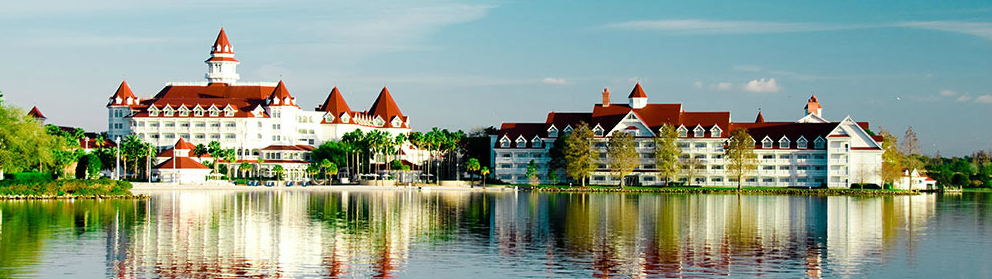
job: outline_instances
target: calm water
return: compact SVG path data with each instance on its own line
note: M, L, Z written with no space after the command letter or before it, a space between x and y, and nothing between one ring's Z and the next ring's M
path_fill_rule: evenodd
M774 196L620 194L564 194L385 191L380 192L302 191L262 192L153 192L149 201L0 201L0 277L198 277L408 277L413 278L602 277L846 277L989 278L992 274L992 195L984 193L875 198Z

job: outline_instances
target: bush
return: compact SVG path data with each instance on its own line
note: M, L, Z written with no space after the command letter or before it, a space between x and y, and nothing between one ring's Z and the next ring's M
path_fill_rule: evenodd
M4 175L5 180L20 181L50 181L54 178L52 173L30 172L22 172L20 173L9 173Z
M857 183L853 183L850 185L850 189L883 189L880 185L872 183L859 184Z
M46 181L37 180L31 181L20 180L22 181L6 180L0 183L0 195L63 195L70 194L80 196L103 195L130 195L130 190L132 186L131 182L106 179L91 180L71 179L64 179L66 180Z

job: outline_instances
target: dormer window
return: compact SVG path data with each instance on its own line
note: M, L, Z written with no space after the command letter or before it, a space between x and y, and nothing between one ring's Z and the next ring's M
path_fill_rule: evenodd
M697 125L694 129L694 137L695 137L699 138L704 137L705 129L700 126Z
M350 115L349 117L348 113L343 113L340 117L342 123L349 123L350 119Z
M722 131L717 125L714 125L710 130L711 137L721 137Z
M571 126L569 125L563 130L566 135L571 133L573 130Z
M790 141L787 137L783 136L779 141L779 148L782 149L786 149L790 148Z
M510 146L510 140L508 138L504 137L500 142L500 147L505 148L511 147Z
M826 142L822 137L818 137L814 142L816 150L817 149L824 149L825 147Z
M226 118L227 117L232 117L235 115L236 111L232 106L228 105L227 105L224 110Z
M170 107L172 106L166 105L163 109L164 116L170 117L168 116L173 116L174 112L174 110Z
M797 149L806 149L807 147L808 142L805 138L801 136L797 141Z
M542 143L541 139L537 136L536 136L531 140L532 144L532 147L536 148L540 148L542 147Z
M178 108L179 116L188 116L189 112L189 111L185 105L183 105Z
M403 123L401 119L397 116L394 116L393 121L392 119L391 125L394 127L401 127Z
M526 148L526 141L521 135L516 141L516 147L519 148Z
M381 117L377 115L373 121L374 126L379 127L380 127L384 126L385 122Z
M680 125L678 129L677 129L679 138L680 137L687 137L687 133L688 131L685 127Z
M554 138L557 137L558 133L558 129L552 125L548 130L548 137Z
M153 116L158 116L159 110L158 108L153 105L148 108L149 116L155 117Z
M600 136L600 137L604 135L604 129L600 126L598 125L593 129L595 137L596 136Z
M773 140L769 138L766 136L762 141L762 148L767 149L769 149L773 147Z
M197 105L198 106L194 107L193 112L195 117L202 117L204 114L204 110L201 106Z
M209 115L209 116L214 117L220 116L219 115L219 109L214 105L213 105L208 109Z

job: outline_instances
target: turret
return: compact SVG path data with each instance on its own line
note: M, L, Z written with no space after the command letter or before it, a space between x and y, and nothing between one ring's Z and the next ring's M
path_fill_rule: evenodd
M817 116L822 117L822 108L814 94L812 95L804 108L805 112L805 115L814 114Z
M630 107L634 109L641 109L647 105L647 96L638 81L638 83L635 86L631 92L628 97Z
M236 66L240 63L234 57L233 45L229 41L223 28L222 27L215 42L211 48L210 57L205 62L208 66L208 70L205 77L210 83L225 83L230 84L236 82L240 77L236 70Z

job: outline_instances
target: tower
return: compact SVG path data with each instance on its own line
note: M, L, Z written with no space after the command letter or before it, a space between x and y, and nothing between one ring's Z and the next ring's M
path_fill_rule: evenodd
M646 94L638 81L634 88L628 96L629 102L630 107L634 109L641 109L647 105L647 98Z
M210 83L225 83L230 84L236 82L240 77L236 70L236 66L240 63L234 57L233 47L230 43L223 28L222 27L215 42L211 48L210 57L205 62L208 66L208 70L205 77Z
M822 108L814 94L812 95L804 108L805 112L806 115L813 114L817 116L822 117Z
M133 112L131 107L140 105L140 100L134 94L126 81L122 81L119 87L109 99L107 106L109 111L108 132L112 140L118 136L122 137L128 135L131 131L130 122L129 118Z

